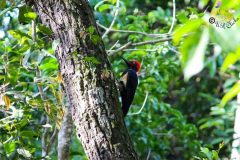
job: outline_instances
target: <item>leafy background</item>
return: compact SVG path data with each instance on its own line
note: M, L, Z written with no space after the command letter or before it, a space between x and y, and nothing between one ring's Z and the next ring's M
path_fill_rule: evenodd
M222 159L230 157L233 133L234 117L237 106L236 97L240 90L239 75L240 41L239 34L240 30L239 21L230 29L219 29L209 23L210 12L214 5L215 1L201 0L176 0L176 19L173 34L173 40L127 48L109 57L116 75L118 79L125 67L119 56L123 55L126 59L136 59L142 62L141 72L139 76L140 82L129 115L124 119L132 138L140 159L164 160L202 159ZM58 73L58 65L53 53L58 41L52 41L51 30L41 24L36 14L21 1L11 1L1 0L0 5L0 63L0 83L1 87L0 108L0 155L5 159L41 159L41 140L44 129L49 127L50 133L60 126L66 101L61 86L61 78ZM121 0L118 14L113 29L138 31L151 34L168 33L173 19L172 13L173 1L135 0ZM163 35L155 38L141 34L126 33L111 31L104 39L105 46L107 51L113 50L129 42L141 42L150 40L161 39ZM111 25L116 9L117 0L90 0L97 22L107 27ZM79 142L73 133L71 148L71 159L87 159ZM240 9L240 2L223 0L222 5L225 10L234 9L234 18L239 17ZM36 41L32 39L32 20L37 22L37 34ZM56 141L51 150L49 159L57 159ZM104 28L99 27L101 34L105 32ZM39 90L43 90L43 94L40 94ZM141 112L137 112L142 108Z

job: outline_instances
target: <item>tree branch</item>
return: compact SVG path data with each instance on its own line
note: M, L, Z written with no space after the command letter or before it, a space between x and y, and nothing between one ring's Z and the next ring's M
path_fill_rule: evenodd
M169 38L164 38L156 40L152 40L146 41L135 43L129 42L125 44L119 48L115 50L111 50L107 51L108 55L108 56L112 56L112 55L125 49L131 46L132 47L140 46L150 44L155 44L160 42L171 41L172 39L172 37L167 37Z
M47 155L46 153L47 156L48 154L50 151L50 150L52 146L53 145L58 133L58 130L56 126L54 130L54 131L49 141L47 146L46 147L46 151Z
M137 115L141 113L147 101L149 93L147 92L142 106L140 110L138 112L127 114L131 116L133 115Z
M175 0L173 0L173 18L171 26L169 31L168 34L171 34L174 27L176 16L176 5Z
M102 38L105 38L108 33L109 33L113 26L116 20L117 16L119 12L119 3L120 5L119 0L117 0L116 3L116 9L113 20L112 20L111 24L104 34L103 33Z
M119 32L123 33L138 34L145 35L145 36L153 38L166 37L170 36L172 35L167 33L165 34L151 34L144 32L139 31L125 30L112 29L108 31L111 32ZM97 25L101 28L105 30L109 29L108 28L104 26L98 22L97 21Z

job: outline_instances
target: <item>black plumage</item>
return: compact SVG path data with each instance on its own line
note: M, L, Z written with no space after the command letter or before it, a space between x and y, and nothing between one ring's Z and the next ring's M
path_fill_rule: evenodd
M133 101L135 93L138 83L138 77L137 73L140 69L140 63L136 61L128 61L123 58L123 59L126 63L128 67L123 73L120 81L121 85L120 94L121 94L122 104L122 109L124 117L126 116Z

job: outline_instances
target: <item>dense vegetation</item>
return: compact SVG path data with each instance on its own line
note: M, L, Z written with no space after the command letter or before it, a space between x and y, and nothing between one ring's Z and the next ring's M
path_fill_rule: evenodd
M90 0L100 31L103 35L104 43L117 78L119 78L125 66L118 55L122 55L128 59L136 59L143 63L139 77L140 81L134 101L129 114L125 119L126 124L140 158L157 160L164 159L174 160L193 159L221 159L230 157L232 147L234 119L235 111L237 107L236 96L240 91L239 75L240 41L239 35L240 31L240 20L230 28L221 28L209 23L210 12L215 12L215 1L201 0L189 1L185 0L167 1L143 0L103 0ZM42 148L41 140L47 127L49 138L53 134L55 129L60 127L65 108L67 104L61 84L61 77L58 73L58 64L54 55L54 51L58 42L52 40L51 31L46 26L42 25L37 16L31 8L26 6L22 1L11 1L1 0L0 5L0 58L0 83L1 87L0 114L0 155L6 159L24 159L29 158L40 159ZM221 9L227 11L231 9L236 11L230 14L230 20L239 17L240 9L240 2L223 0ZM87 159L74 133L71 146L71 159ZM50 159L57 159L56 148L57 140L51 146ZM100 63L92 56L88 61L92 63ZM104 33L114 20L113 26L105 36ZM36 21L36 36L33 35L34 26L32 21ZM92 41L98 41L98 37L92 37ZM132 43L124 48L117 50L128 43ZM176 5L175 17L172 12Z

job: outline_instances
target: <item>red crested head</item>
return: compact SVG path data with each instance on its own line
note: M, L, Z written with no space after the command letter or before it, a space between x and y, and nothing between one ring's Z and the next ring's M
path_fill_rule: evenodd
M141 67L141 63L135 60L133 60L129 61L129 63L130 67L136 70L136 72L139 72Z
M120 56L125 62L128 66L129 68L133 69L137 72L139 72L141 67L141 66L140 62L139 62L135 60L127 61L124 57Z

